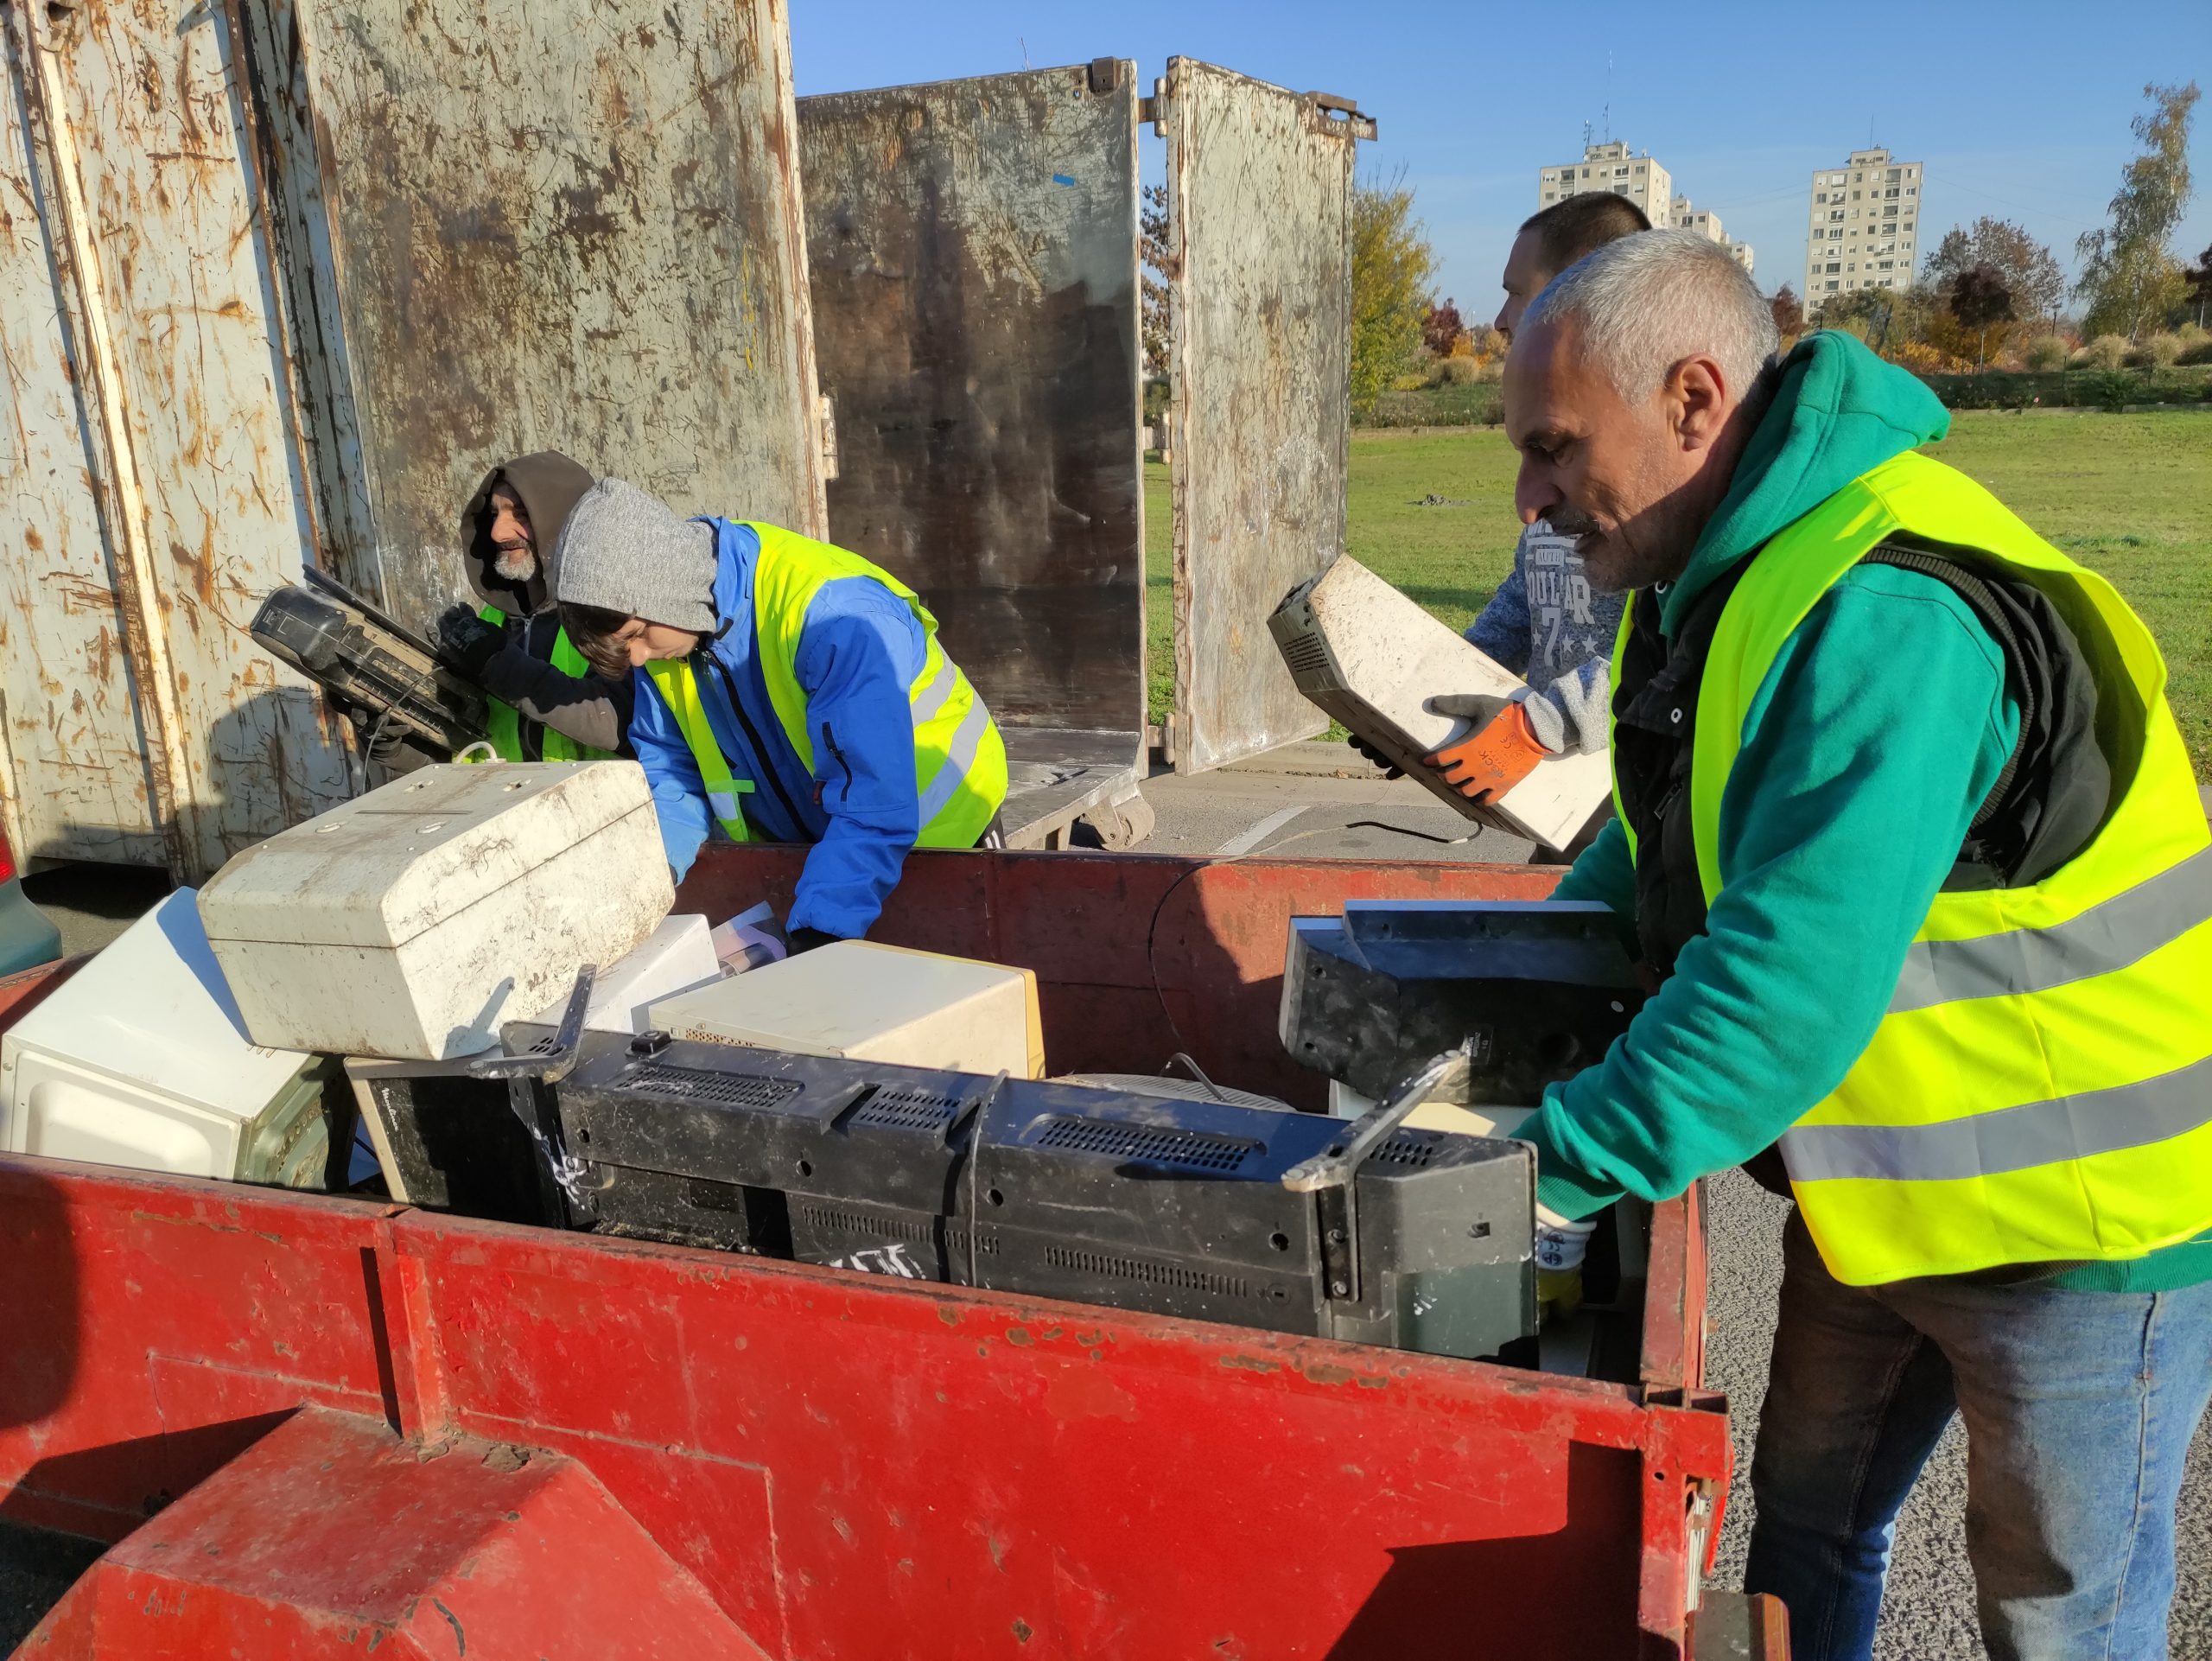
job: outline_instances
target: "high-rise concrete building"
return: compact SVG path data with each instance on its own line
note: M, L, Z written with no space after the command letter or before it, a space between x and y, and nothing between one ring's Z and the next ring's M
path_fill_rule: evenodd
M1754 271L1754 251L1751 245L1727 237L1720 217L1708 210L1696 209L1687 195L1673 196L1667 222L1675 228L1690 230L1725 247L1748 275Z
M1657 161L1646 156L1634 156L1624 142L1586 146L1581 162L1544 167L1540 171L1539 208L1548 207L1584 191L1609 190L1630 199L1656 226L1667 224L1673 196L1671 175Z
M1853 151L1843 167L1822 169L1812 175L1804 301L1808 309L1829 295L1866 288L1904 290L1911 286L1920 243L1922 164L1896 162L1885 148Z

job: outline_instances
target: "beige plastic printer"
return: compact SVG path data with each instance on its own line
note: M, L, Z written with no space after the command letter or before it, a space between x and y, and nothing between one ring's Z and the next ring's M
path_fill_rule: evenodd
M233 858L201 891L198 906L210 944L254 1042L275 1048L437 1061L490 1048L505 1021L531 1018L562 996L584 963L610 966L652 935L671 907L673 891L647 785L635 761L427 767L271 838Z
M650 1011L651 1024L674 1037L825 1056L1029 1079L1044 1077L1044 1050L1034 974L1032 971L858 941L839 941L658 1003Z
M1467 735L1472 722L1428 710L1427 699L1446 694L1486 694L1506 697L1527 692L1526 684L1400 591L1350 557L1339 557L1327 571L1294 590L1269 620L1269 628L1300 693L1470 818L1554 848L1565 848L1611 792L1610 762L1605 753L1565 754L1545 761L1493 804L1478 805L1460 795L1421 761L1423 757Z

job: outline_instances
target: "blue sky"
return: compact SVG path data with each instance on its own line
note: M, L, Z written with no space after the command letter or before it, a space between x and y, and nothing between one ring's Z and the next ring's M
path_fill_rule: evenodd
M1288 86L1351 95L1380 121L1380 142L1362 146L1362 176L1405 173L1440 261L1437 292L1487 315L1514 226L1537 207L1536 169L1580 157L1585 121L1636 148L1660 159L1681 192L1722 215L1731 235L1755 245L1761 286L1801 285L1810 174L1869 141L1924 164L1928 242L1983 213L2021 221L2072 270L2075 236L2100 224L2134 142L2127 128L2145 82L2195 80L2205 86L2190 148L2197 197L2175 243L2185 259L2212 244L2212 0L2111 0L2101 5L1953 3L1618 5L1580 0L1553 7L1197 0L1154 6L1007 0L792 0L791 34L799 94L995 73L1111 55L1135 59L1147 91L1171 54L1198 58ZM1145 172L1156 178L1161 143L1145 129Z

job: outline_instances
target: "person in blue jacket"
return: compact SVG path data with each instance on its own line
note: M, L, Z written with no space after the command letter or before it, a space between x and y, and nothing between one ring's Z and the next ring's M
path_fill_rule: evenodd
M652 786L669 864L680 881L709 837L812 843L785 926L797 946L861 936L873 925L913 847L971 847L992 841L1008 780L1003 743L984 702L938 642L936 620L910 589L855 554L765 523L683 518L622 480L602 479L581 498L565 524L554 563L563 622L575 646L601 673L639 677L630 741Z

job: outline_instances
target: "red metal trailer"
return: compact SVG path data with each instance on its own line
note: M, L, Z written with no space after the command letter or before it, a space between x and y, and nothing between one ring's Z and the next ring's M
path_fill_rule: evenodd
M1635 1376L1597 1381L679 1248L467 1220L384 1203L13 1159L0 1164L0 1517L117 1543L50 1613L22 1651L44 1656L518 1656L1513 1658L1782 1654L1773 1607L1700 1593L1730 1472L1724 1403L1701 1389L1705 1260L1695 1193L1656 1207ZM1273 1028L1287 919L1367 895L1540 897L1557 874L1525 868L982 853L917 856L876 937L1035 968L1054 1070L1154 1068L1179 1048L1236 1084L1311 1100L1319 1085L1282 1057ZM753 848L711 851L682 898L715 914L789 892L798 855Z

